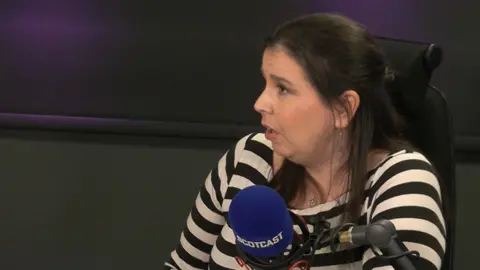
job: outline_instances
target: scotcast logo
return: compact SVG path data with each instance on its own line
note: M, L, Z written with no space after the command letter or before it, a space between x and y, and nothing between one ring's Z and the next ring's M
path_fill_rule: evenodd
M272 246L280 242L283 238L283 232L281 232L275 236L271 239L270 239L263 241L250 241L242 238L238 235L236 235L236 240L246 246L253 248L267 248Z

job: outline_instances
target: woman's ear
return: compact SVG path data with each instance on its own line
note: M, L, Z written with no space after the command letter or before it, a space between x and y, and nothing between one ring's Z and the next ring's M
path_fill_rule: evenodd
M345 90L339 98L339 102L336 102L333 108L335 123L335 128L339 129L343 129L347 127L354 116L360 104L360 98L357 92L353 90Z

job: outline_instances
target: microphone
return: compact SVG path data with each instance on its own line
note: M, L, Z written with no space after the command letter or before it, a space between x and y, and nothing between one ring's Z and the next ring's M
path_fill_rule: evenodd
M398 270L414 270L416 269L408 256L413 255L418 258L419 254L417 251L409 251L404 244L399 238L394 224L388 220L380 220L367 225L353 226L349 224L344 224L347 226L342 226L337 232L337 239L339 243L348 243L358 246L371 245L374 253L378 258L390 260L393 267ZM373 248L376 247L382 251L382 255L377 253ZM346 231L340 231L341 228L344 228L348 226L352 226Z
M265 258L274 257L282 254L293 241L293 222L284 200L277 192L265 186L250 186L238 192L231 202L228 216L231 227L235 235L237 244L244 252L259 258Z
M300 217L289 211L283 198L274 190L266 186L256 185L245 188L238 192L231 202L228 215L229 224L235 235L238 256L236 259L240 266L254 267L254 269L293 269L297 268L308 269L321 239L329 226L328 222L323 219L314 223L319 224L313 233L309 232L305 221ZM296 233L293 228L294 224L299 226L301 234Z
M382 220L366 225L357 225L348 223L336 228L330 228L330 224L323 218L318 217L314 220L315 226L314 232L310 233L304 220L300 217L289 211L283 198L274 190L266 186L254 185L246 188L238 192L231 202L228 217L228 222L234 233L235 237L238 256L235 258L240 266L259 270L274 269L278 270L295 269L305 270L310 268L316 250L328 246L335 252L337 243L347 243L358 246L368 245L378 248L382 251L382 255L372 248L375 255L380 259L387 259L396 270L416 270L409 256L419 257L418 251L409 251L399 238L395 226L388 220ZM297 234L293 229L293 225L298 225L302 234Z

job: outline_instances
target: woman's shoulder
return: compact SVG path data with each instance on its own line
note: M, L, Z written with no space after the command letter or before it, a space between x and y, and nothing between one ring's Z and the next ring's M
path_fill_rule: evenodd
M241 138L240 141L244 141L247 143L258 143L266 146L271 149L272 145L270 141L266 139L265 134L266 133L256 132L254 133L250 133Z
M403 170L417 169L421 167L428 170L432 168L432 164L425 155L420 152L413 150L408 149L404 149L388 155L384 159L377 167L377 175L385 172L393 167L398 167L398 170L402 171Z
M235 152L234 157L235 161L235 165L232 169L232 176L229 180L229 187L240 188L248 186L252 184L260 184L262 185L268 183L272 176L273 160L273 152L271 144L265 137L265 133L252 133L245 136L239 140L235 148Z
M273 153L272 146L271 142L266 139L264 133L250 133L240 139L237 143L236 152L238 153L241 149L241 156L243 160L247 160L260 158L272 166L273 158Z
M388 155L376 168L375 170L371 175L367 187L377 191L386 187L403 183L405 184L418 181L422 182L426 182L430 185L438 189L439 189L439 185L434 168L432 164L425 155L420 152L412 150L406 150L406 149Z

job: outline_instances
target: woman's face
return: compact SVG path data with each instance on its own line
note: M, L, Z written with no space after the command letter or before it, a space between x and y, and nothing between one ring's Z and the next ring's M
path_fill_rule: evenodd
M332 135L334 130L334 117L331 108L320 96L316 90L311 84L301 66L281 48L265 49L262 64L262 71L266 84L265 88L254 105L255 110L262 115L262 123L267 129L266 136L272 143L274 151L281 156L299 164L306 165L304 163L330 149Z

